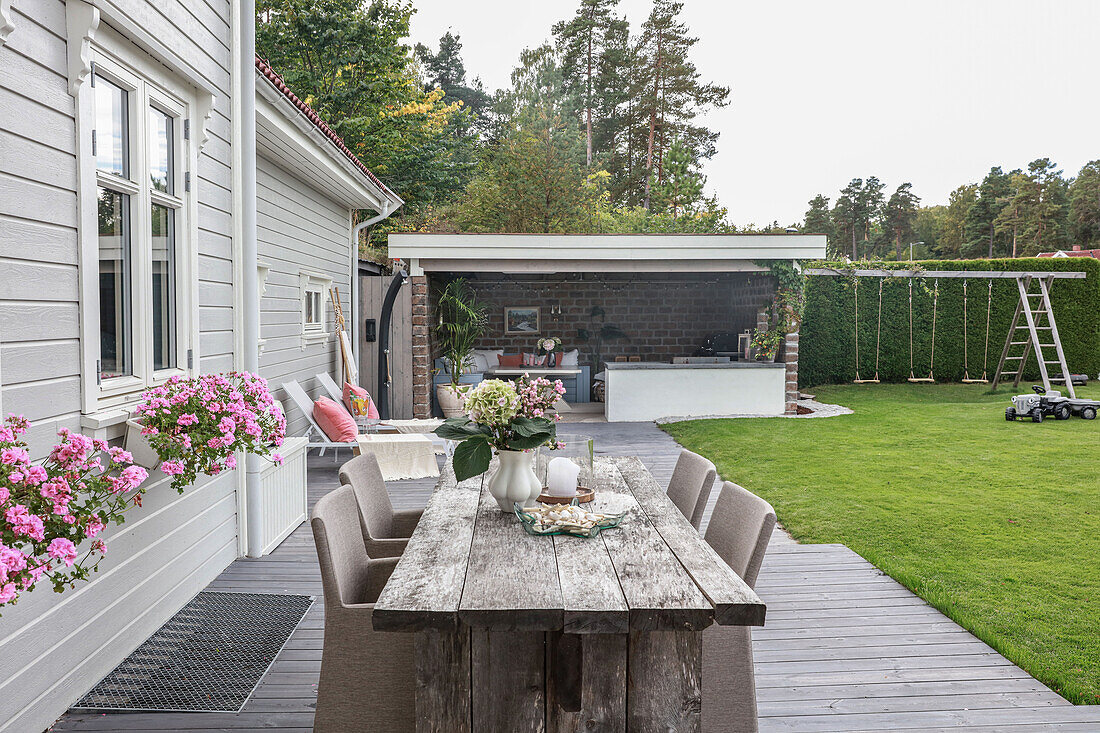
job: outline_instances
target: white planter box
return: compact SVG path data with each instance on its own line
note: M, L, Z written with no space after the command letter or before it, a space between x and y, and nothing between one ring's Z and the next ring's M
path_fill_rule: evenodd
M308 440L304 437L291 437L286 439L278 451L284 459L280 467L269 460L264 460L260 475L261 491L262 554L266 555L274 549L308 517L306 458Z
M136 419L131 418L126 421L127 429L125 445L125 449L132 454L134 463L145 468L152 470L158 467L160 463L160 458L150 445L145 436L141 434L142 426Z

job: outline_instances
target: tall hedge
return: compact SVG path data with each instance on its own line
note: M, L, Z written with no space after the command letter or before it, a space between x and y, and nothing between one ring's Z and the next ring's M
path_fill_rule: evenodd
M1086 271L1088 277L1078 280L1056 280L1051 292L1055 316L1070 370L1096 377L1100 369L1100 261L1089 258L1030 258L974 261L924 261L915 263L925 270ZM810 276L807 283L805 312L800 332L799 379L801 386L849 382L856 377L856 333L853 279L849 276ZM878 370L881 381L902 382L910 376L909 280L890 277L883 282L881 339ZM963 332L963 279L940 279L936 329L934 374L937 381L960 381L964 375ZM915 278L913 289L913 371L917 377L927 377L929 372L934 278ZM994 280L988 351L988 372L991 381L1019 298L1015 279ZM878 279L859 278L859 374L870 379L875 372ZM969 279L967 313L969 374L973 379L981 376L983 368L988 280ZM1028 361L1025 379L1039 378L1034 355Z

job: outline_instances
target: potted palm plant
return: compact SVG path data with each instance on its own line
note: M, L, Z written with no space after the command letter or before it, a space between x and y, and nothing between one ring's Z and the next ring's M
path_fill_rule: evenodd
M439 318L434 330L443 361L449 373L450 383L438 385L436 389L437 400L446 418L463 415L463 393L466 388L460 382L464 370L469 367L474 346L485 330L487 323L487 312L484 306L478 302L467 280L459 278L447 283L440 292L437 303Z

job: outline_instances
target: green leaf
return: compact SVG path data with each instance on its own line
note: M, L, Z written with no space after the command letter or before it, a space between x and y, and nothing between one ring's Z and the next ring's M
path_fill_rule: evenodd
M492 456L492 451L486 439L482 436L469 437L456 447L453 456L453 466L458 482L484 473L488 469Z
M517 417L513 419L510 427L517 435L525 437L531 437L540 434L544 434L548 435L553 424L548 418L537 418Z
M463 441L475 436L489 436L488 428L481 426L464 416L447 419L433 431L438 436L445 439L457 441Z
M545 444L550 440L550 436L549 431L531 436L518 436L507 440L509 450L526 450L535 448Z

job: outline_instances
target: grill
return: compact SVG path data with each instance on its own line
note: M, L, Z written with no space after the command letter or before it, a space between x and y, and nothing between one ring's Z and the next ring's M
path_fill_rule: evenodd
M75 704L74 709L114 710L239 712L314 601L313 596L237 593L202 591Z

